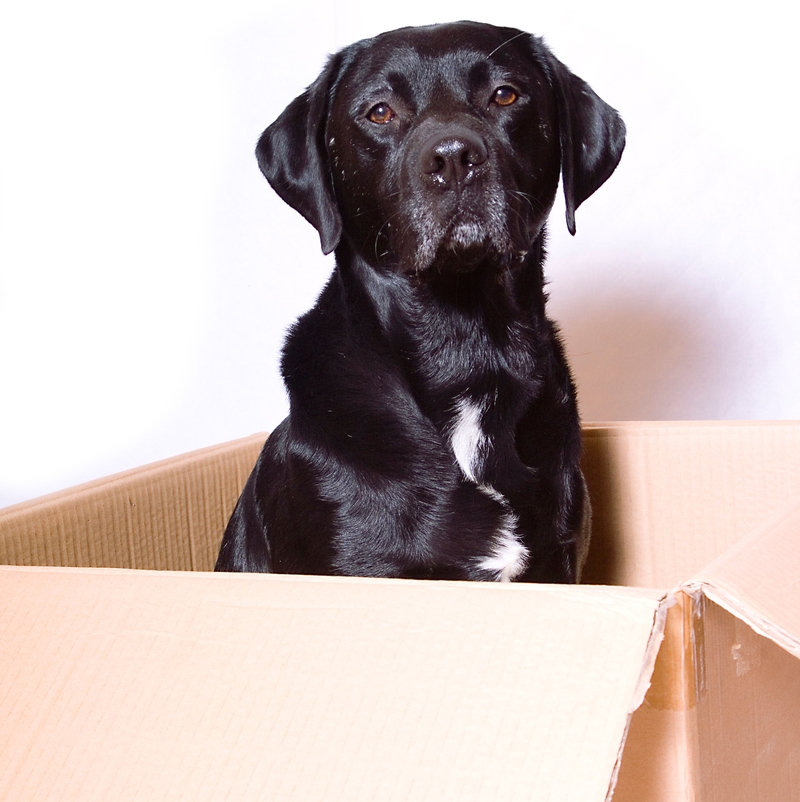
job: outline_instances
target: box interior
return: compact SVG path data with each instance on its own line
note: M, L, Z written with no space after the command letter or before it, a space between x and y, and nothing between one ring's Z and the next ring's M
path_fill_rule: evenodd
M664 423L589 424L584 427L584 468L593 508L592 542L583 580L587 584L670 588L692 576L800 494L800 424L790 422ZM257 435L170 459L0 511L0 564L212 571L225 524L267 435Z

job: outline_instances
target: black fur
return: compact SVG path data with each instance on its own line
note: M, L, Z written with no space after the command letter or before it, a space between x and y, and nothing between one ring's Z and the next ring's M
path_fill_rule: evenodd
M545 223L562 176L568 227L574 233L574 210L612 174L623 151L625 128L617 113L551 54L540 40L517 30L466 22L394 31L352 45L331 58L318 80L263 133L257 148L259 166L277 193L318 229L324 253L336 250L336 268L316 305L293 326L283 350L282 371L290 399L290 414L269 437L225 531L216 570L460 579L571 582L578 580L588 538L588 503L580 470L581 442L574 388L554 324L546 316L543 272ZM458 465L452 434L470 412L479 424L475 464ZM501 541L521 549L506 572L496 551Z

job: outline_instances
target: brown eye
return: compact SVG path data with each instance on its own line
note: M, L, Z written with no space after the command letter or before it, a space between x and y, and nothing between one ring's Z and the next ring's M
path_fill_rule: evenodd
M395 116L393 109L388 104L380 103L370 109L367 116L371 122L382 125L390 122Z
M515 89L509 86L501 86L495 90L493 97L493 102L501 106L509 106L516 102L518 95Z

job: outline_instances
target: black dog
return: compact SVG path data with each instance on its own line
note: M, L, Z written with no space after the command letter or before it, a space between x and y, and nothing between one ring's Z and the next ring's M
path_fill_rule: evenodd
M318 229L324 253L336 250L336 269L313 309L298 320L284 345L282 368L292 410L267 441L225 532L216 570L483 580L577 582L588 542L588 501L580 469L581 441L575 391L554 324L546 317L543 272L545 223L562 176L569 230L574 234L574 210L610 177L623 151L625 128L617 113L553 56L539 39L514 29L464 22L390 32L352 45L332 57L320 77L263 134L256 148L259 166L276 192Z

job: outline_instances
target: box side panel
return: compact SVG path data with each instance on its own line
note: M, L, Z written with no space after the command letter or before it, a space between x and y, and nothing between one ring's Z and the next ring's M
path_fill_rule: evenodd
M72 569L0 568L0 795L1 799L79 800L312 800L370 802L377 800L597 802L604 801L659 603L659 593L623 589L216 574Z
M265 434L252 437L184 455L5 509L0 511L0 565L87 566L148 569L209 570L213 567L225 525L265 439Z
M697 711L699 773L697 785L699 802L752 802L756 800L800 800L800 661L770 640L755 633L748 625L709 601L705 613L704 667Z
M697 423L633 423L587 425L584 431L584 467L594 510L593 540L583 579L588 583L673 587L698 571L800 493L800 422Z

